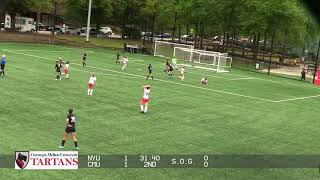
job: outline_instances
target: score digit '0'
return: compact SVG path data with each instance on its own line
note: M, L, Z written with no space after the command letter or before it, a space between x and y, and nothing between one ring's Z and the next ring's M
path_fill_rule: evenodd
M209 165L208 161L209 159L210 158L206 155L203 157L204 161L203 166L206 167L210 166Z

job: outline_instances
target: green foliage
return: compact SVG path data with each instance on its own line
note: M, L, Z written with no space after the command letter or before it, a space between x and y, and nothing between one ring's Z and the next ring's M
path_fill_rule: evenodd
M276 33L276 44L287 44L294 46L303 46L306 41L317 39L319 32L319 24L317 24L305 7L299 0L192 0L92 0L92 13L91 24L95 24L98 27L103 24L108 24L121 27L123 35L130 37L136 37L137 32L146 30L160 33L162 29L166 32L176 32L178 26L185 31L187 26L193 27L203 24L205 30L204 37L208 37L218 35L220 36L225 33L234 34L238 36L247 36L267 33L269 41L272 33ZM65 17L69 22L73 22L77 26L86 25L88 4L88 0L64 0L63 12ZM11 0L6 2L7 11L12 14L19 12L24 12L29 10L36 11L48 10L52 8L53 1L37 0Z
M138 30L140 25L143 24L144 19L141 15L142 8L144 5L144 1L138 0L114 0L112 4L112 9L113 9L112 13L113 15L112 22L122 28L122 37L126 36L130 38L139 38L141 35L140 31Z
M43 0L25 0L26 2L26 4L29 10L39 12L52 10L54 6L54 2L53 1Z
M88 9L88 5L89 5L87 0L65 0L65 5L64 14L65 18L79 26L86 24L87 18ZM95 24L98 29L101 25L102 25L108 22L112 12L111 0L93 0L92 3L91 20L91 24Z
M36 31L38 31L38 25L40 17L40 13L43 12L49 11L53 9L54 5L54 1L42 0L27 0L26 2L27 6L31 11L35 11L37 12L36 25ZM57 0L56 2L58 2Z
M74 25L81 26L85 24L87 19L86 17L87 15L87 11L86 7L88 7L88 5L86 5L87 1L81 0L66 0L65 2L64 17L68 20L75 23L74 24Z
M15 17L17 13L23 13L27 12L27 4L26 0L6 0L5 3L6 10L11 16L11 31L14 31L15 29Z
M10 14L15 15L17 13L22 13L26 12L27 8L26 9L27 5L27 1L25 0L6 0L5 3L6 11Z
M95 24L96 24L97 28L101 25L107 23L109 18L111 17L112 13L112 11L111 0L93 0L92 3L92 17L91 15L92 23Z

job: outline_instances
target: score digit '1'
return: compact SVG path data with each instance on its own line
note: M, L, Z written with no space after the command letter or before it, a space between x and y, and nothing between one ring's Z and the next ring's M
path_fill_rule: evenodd
M124 167L127 168L127 155L125 155Z

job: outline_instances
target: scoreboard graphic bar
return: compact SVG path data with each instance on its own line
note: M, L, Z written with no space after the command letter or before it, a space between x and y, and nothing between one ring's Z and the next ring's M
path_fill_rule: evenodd
M320 155L146 155L140 154L142 155L102 155L104 156L94 155L80 156L79 163L79 168L320 168Z
M157 154L151 155L142 154L134 155L127 154L117 155L110 155L89 154L85 155L79 155L78 159L79 161L79 169L86 168L320 168L320 155L161 155ZM0 155L0 168L15 168L15 156L11 155Z

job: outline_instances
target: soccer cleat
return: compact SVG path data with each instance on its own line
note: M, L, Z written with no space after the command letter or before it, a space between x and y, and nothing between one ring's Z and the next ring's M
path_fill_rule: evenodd
M79 147L75 147L75 150L79 150Z
M59 148L61 149L65 149L63 148L65 147L60 145Z

